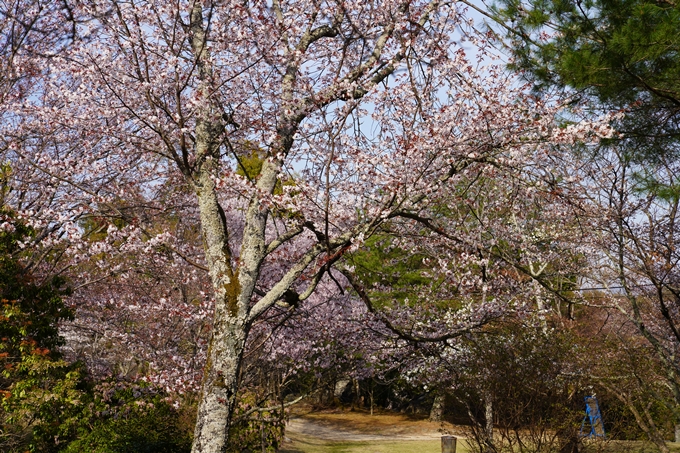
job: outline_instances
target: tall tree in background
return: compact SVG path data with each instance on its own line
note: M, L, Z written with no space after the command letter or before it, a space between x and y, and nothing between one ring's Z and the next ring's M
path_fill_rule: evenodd
M678 217L680 198L677 193L680 171L677 160L659 158L656 165L647 164L643 167L632 163L627 148L618 152L614 147L611 152L595 157L590 164L591 195L603 209L602 221L596 231L597 240L593 242L596 253L591 259L594 263L592 278L601 287L609 289L605 298L600 297L598 302L626 318L629 330L635 329L641 340L655 353L661 373L665 385L670 391L672 398L652 397L650 401L664 401L674 418L676 439L680 439L680 369L677 359L680 348L680 319L678 310L680 298L678 240L680 236ZM652 441L659 442L662 437L648 429ZM656 181L652 186L649 181Z

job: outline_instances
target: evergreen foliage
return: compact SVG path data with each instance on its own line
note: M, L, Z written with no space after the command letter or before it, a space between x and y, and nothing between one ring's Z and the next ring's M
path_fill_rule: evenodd
M403 303L409 300L414 304L417 300L417 291L433 283L432 277L427 275L427 271L431 269L423 263L425 255L414 251L407 251L393 244L393 238L387 234L380 234L367 239L365 248L352 254L349 261L355 268L357 276L366 288L371 288L371 295L376 307L391 307L394 302Z
M62 360L57 348L63 341L58 332L58 323L73 316L72 311L64 305L62 298L70 292L62 277L39 279L19 260L22 250L22 243L33 237L33 231L21 222L15 220L12 213L4 208L0 214L8 220L0 234L0 362L2 369L0 381L2 412L0 416L0 447L5 451L57 451L58 444L69 437L75 408L79 405L82 395L82 368L77 364L69 364Z
M94 388L87 405L82 405L81 420L78 426L78 438L72 442L62 451L66 453L88 452L99 453L176 453L189 452L191 445L191 421L183 422L180 411L174 408L164 392L145 383L133 384L122 382L103 382Z
M505 25L506 34L514 60L510 68L520 70L534 83L537 93L547 93L552 88L569 89L575 91L575 99L584 96L597 101L605 109L619 109L628 113L620 125L632 155L647 159L677 153L677 142L680 137L680 61L677 54L680 49L680 6L672 2L645 0L590 0L586 1L554 0L500 0L493 10L495 20Z

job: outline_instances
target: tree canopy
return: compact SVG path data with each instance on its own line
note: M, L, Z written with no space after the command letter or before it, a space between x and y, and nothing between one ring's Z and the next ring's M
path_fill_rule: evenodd
M553 333L585 317L575 303L590 307L584 282L631 284L626 296L610 290L598 309L614 311L637 340L643 325L659 362L675 356L678 345L675 312L666 310L668 298L676 295L676 227L673 191L658 179L649 191L629 177L630 159L604 160L625 144L624 154L656 156L668 166L648 166L650 174L678 173L670 153L676 146L673 30L644 36L644 23L673 28L674 7L648 4L505 3L495 18L506 18L515 53L514 67L534 82L534 88L496 62L489 34L475 28L463 4L424 0L273 1L97 0L58 3L63 16L44 23L48 34L16 22L44 3L30 0L15 0L1 18L21 33L4 28L0 47L14 76L5 80L0 105L0 157L13 171L3 186L0 234L8 233L5 291L12 300L39 300L21 308L22 316L36 314L45 318L21 325L7 337L25 347L28 333L59 347L57 322L67 320L59 293L34 291L67 275L76 290L68 301L78 307L75 323L65 323L72 360L84 358L102 393L83 414L87 425L71 448L116 449L111 434L127 430L137 443L151 403L170 427L178 415L159 389L125 381L145 379L177 395L196 394L193 453L213 453L281 440L287 390L329 388L342 371L356 381L371 378L371 408L375 380L396 373L412 387L438 385L451 390L476 380L513 376L517 405L501 405L484 385L462 389L461 399L492 445L494 410L520 409L531 392L523 392L520 361L532 363L546 408L561 398L574 402L570 388L556 388L567 373L586 374L580 362L561 363L580 342ZM598 158L571 151L610 144ZM680 413L680 390L677 398L664 395L670 413ZM135 408L143 423L115 421ZM539 435L574 430L543 426L538 414ZM17 259L24 247L38 259L32 265ZM464 357L478 368L451 373ZM663 366L666 382L673 385L675 366ZM36 32L29 44L5 45ZM499 359L480 363L493 346ZM614 133L611 121L619 121L623 142ZM661 296L638 289L652 283ZM474 336L501 339L491 346ZM188 449L186 430L176 444ZM73 23L73 34L55 26ZM473 415L484 398L484 414Z

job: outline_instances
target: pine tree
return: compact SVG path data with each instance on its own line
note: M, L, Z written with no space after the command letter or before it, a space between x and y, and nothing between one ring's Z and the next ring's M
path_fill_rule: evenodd
M677 57L680 49L680 7L673 2L646 0L598 0L580 1L558 0L501 0L493 9L493 17L504 26L514 60L510 68L523 71L539 93L555 88L573 90L576 99L589 98L606 110L619 109L628 113L619 126L633 157L648 159L677 153L680 136L680 61Z

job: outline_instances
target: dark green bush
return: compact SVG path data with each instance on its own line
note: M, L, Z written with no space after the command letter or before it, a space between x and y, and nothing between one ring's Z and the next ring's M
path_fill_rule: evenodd
M77 440L72 442L62 451L66 453L90 452L95 453L174 453L189 452L191 448L191 434L179 411L167 397L164 392L147 384L143 383L105 382L95 387L92 399L83 412Z

